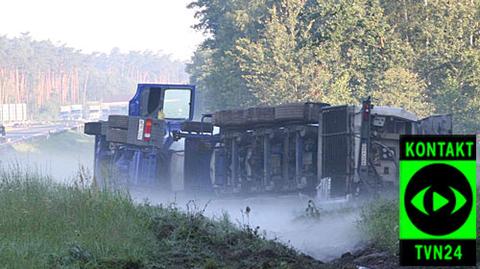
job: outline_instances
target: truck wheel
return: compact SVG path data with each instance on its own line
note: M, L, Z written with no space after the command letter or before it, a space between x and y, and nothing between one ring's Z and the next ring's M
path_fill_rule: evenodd
M108 128L106 134L106 140L110 142L125 143L127 143L127 139L128 131L126 130L120 129Z
M329 105L325 103L293 103L289 104L286 104L275 107L275 120L280 121L299 121L314 122L318 122L319 115L321 108Z
M275 107L275 120L282 120L280 121L289 120L302 120L304 119L305 111L305 104L303 103L294 103L290 104L286 104Z
M228 125L229 121L230 121L231 113L232 113L231 110L224 110L222 111L218 111L213 114L212 120L213 124L217 126L221 126Z
M242 125L246 123L245 117L245 113L243 109L231 109L233 110L229 110L219 111L215 113L214 113L212 121L215 125L220 126L235 126Z
M113 128L124 129L128 129L128 127L129 117L125 115L110 115L108 119L108 121L109 127Z
M86 122L84 126L84 133L90 135L101 135L102 128L101 123L102 122Z
M251 124L266 123L273 122L275 118L274 109L273 107L251 107L246 110L246 121Z
M203 132L211 132L213 131L213 127L212 123L208 122L192 121L186 121L181 124L181 130L187 132L198 132L196 133Z

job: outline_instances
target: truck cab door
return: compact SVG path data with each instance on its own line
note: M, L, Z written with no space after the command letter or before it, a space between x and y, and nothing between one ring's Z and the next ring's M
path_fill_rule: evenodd
M175 120L179 121L186 120L192 120L193 117L195 86L191 85L150 84L139 84L135 96L130 100L129 107L129 115L134 116L147 117L159 119Z

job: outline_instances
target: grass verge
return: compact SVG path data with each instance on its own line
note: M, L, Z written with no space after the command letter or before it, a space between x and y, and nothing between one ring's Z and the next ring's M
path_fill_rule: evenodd
M148 218L142 214L126 195L103 192L98 192L78 184L71 186L60 185L52 182L49 178L43 177L16 168L7 172L3 171L0 175L0 232L0 259L6 268L76 268L80 267L91 268L101 267L111 261L134 263L147 259L156 245L155 236L149 226Z
M398 200L381 199L367 203L361 210L360 217L359 216L358 226L367 241L371 242L376 247L394 254L398 252Z
M399 211L398 200L378 200L366 204L363 208L358 222L358 226L365 236L365 239L381 250L389 251L390 253L398 255L398 242L399 238L398 223L399 223L398 219ZM480 214L478 214L478 210L480 207L480 202L477 198L477 223L480 223ZM477 256L480 255L480 241L477 239ZM477 234L480 233L480 228L477 224Z
M174 205L163 206L141 205L134 204L128 195L120 193L101 192L86 186L82 181L68 186L52 182L47 178L17 167L0 173L0 260L5 268L211 268L330 268L319 262L275 241L265 240L257 228L246 226L239 227L231 223L226 214L222 219L212 220L203 216L202 211L194 209L184 213Z

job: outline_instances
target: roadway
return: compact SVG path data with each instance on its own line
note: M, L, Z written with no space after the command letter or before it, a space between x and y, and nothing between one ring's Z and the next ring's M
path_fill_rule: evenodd
M9 127L6 128L6 136L1 138L0 139L0 145L9 144L13 144L33 139L39 137L45 137L51 134L63 132L69 130L76 128L81 124L77 123L72 123L68 124L60 123L50 123L40 124L30 124L29 126Z

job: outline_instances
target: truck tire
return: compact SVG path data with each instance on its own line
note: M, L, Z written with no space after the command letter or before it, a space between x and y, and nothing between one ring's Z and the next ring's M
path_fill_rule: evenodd
M237 126L244 125L246 122L245 113L246 115L245 110L241 109L232 109L234 110L229 110L219 111L215 113L214 113L212 121L216 126Z
M217 126L222 126L225 121L224 118L226 117L224 116L227 111L217 111L213 113L212 118L212 123Z
M129 116L125 115L110 115L108 119L108 121L109 127L113 128L124 129L128 129L128 126Z
M304 116L305 108L303 103L294 103L290 104L286 104L275 107L275 120L282 121L294 120L298 120L300 121L304 119Z
M266 123L273 122L275 119L275 109L272 107L251 107L246 110L245 118L247 123L252 124Z
M293 103L289 104L286 104L275 107L275 121L297 121L317 123L318 121L319 115L321 108L329 105L325 103Z
M123 129L108 128L106 134L106 140L109 142L123 143L127 143L127 141L128 131Z
M102 122L86 122L84 126L84 133L88 135L101 135L102 128L101 123Z
M203 123L199 121L186 121L181 124L181 130L187 132L198 132L196 133L205 132L213 132L213 124L209 122L203 122Z

